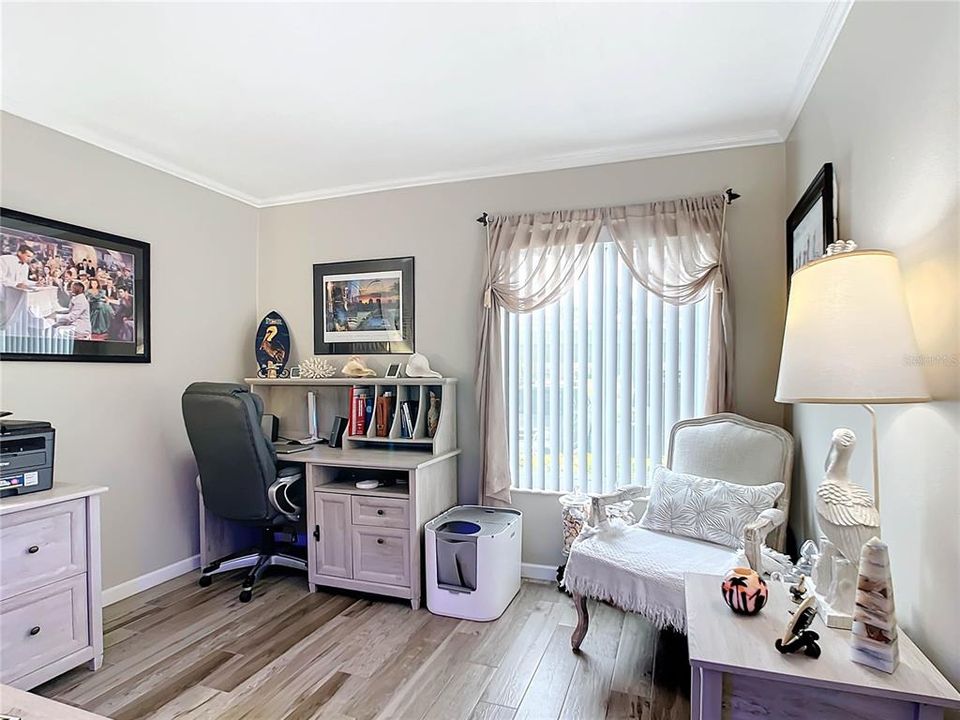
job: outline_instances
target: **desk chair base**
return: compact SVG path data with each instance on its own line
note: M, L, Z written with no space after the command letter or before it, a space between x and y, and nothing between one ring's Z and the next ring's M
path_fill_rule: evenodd
M214 575L244 568L252 568L243 581L239 598L241 602L251 601L253 587L268 567L275 566L285 567L306 572L308 567L306 559L285 551L285 546L276 543L273 536L273 529L265 529L260 549L235 553L212 563L203 569L198 583L202 587L210 586Z

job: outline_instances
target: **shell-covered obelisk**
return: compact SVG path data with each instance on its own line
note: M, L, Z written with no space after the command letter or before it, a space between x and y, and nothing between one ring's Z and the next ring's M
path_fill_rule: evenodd
M899 663L898 636L888 545L875 537L865 543L861 551L850 648L850 660L889 673L893 673Z

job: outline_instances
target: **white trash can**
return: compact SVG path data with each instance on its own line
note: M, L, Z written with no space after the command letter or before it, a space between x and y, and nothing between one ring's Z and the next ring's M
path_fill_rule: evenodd
M478 621L494 620L502 614L520 588L522 516L519 510L478 506L460 506L449 510L425 524L425 540L427 607L434 614Z

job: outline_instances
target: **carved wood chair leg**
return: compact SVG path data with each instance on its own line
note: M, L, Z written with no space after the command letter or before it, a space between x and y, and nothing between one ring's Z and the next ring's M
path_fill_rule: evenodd
M574 605L577 611L578 619L578 623L573 632L571 638L571 644L573 652L578 652L585 636L588 630L589 620L587 605L587 599L585 596L573 594L573 599Z

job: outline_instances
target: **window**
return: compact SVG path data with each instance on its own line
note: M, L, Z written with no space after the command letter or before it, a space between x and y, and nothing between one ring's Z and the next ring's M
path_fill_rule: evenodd
M620 257L615 244L601 237L585 271L569 294L547 308L528 314L505 313L503 321L504 383L513 488L527 490L608 492L623 484L644 484L655 466L663 462L670 430L676 421L702 414L706 381L708 300L680 307L666 303L637 284Z

